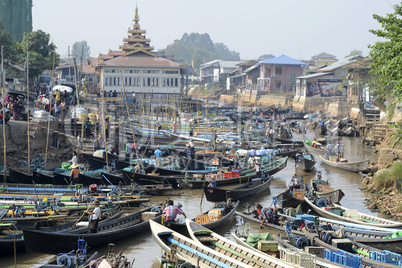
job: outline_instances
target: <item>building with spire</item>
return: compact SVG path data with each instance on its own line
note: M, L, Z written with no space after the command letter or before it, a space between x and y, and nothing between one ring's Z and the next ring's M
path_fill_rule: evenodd
M141 29L139 22L138 8L136 7L133 27L128 29L128 37L124 38L123 42L118 51L109 50L108 54L99 54L98 58L90 58L88 61L90 65L94 66L100 75L100 85L103 90L107 92L114 91L120 92L123 85L126 92L130 93L134 92L140 94L146 93L163 94L174 94L178 95L183 93L183 80L185 76L188 77L188 68L174 61L159 56L153 52L153 48L150 44L151 40L146 37L146 30Z

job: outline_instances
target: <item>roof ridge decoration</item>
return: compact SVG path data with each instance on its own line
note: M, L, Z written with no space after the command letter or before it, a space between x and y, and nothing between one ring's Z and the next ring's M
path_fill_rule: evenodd
M137 53L143 53L153 57L157 57L158 56L151 51L155 48L150 46L150 39L147 39L145 35L146 31L141 29L139 23L140 18L138 14L138 8L136 3L135 13L134 20L133 18L134 23L132 29L129 28L128 33L128 38L123 38L123 45L120 46L120 49L123 50L123 56L133 55ZM130 34L136 41L130 40Z

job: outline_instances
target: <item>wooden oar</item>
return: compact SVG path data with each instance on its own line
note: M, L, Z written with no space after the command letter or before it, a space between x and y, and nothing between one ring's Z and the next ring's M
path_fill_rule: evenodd
M95 201L96 201L98 197L96 197L92 202L87 209L82 215L75 223L68 232L70 232L82 218L89 210L92 206Z

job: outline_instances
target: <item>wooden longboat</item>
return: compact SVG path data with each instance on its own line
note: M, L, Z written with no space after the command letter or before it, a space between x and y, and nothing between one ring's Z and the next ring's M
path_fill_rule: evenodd
M15 240L16 253L22 252L25 252L25 248L23 232L18 234L15 234L15 239L14 239L14 235L8 235L1 237L0 238L0 256L5 256L14 254L14 240ZM41 231L52 232L58 232L68 230L72 228L76 221L73 221L68 223L54 226L42 229L41 230ZM103 223L119 218L123 213L121 210L110 217L100 222L101 223Z
M286 190L282 192L276 196L277 200L277 207L283 209L289 207L294 208L298 206L299 205L301 205L301 210L302 208L303 213L306 213L308 211L309 207L306 203L303 198L301 199L296 197L296 195L294 196L291 194L289 189L286 189Z
M236 184L247 183L251 181L252 179L257 178L257 173L251 169L246 169L241 171L239 177L235 177L222 179L215 179L217 186L230 185ZM267 163L263 163L261 169L264 174L272 175L275 174L286 167L287 163L288 157L284 157ZM210 183L208 183L203 179L196 179L198 180L191 179L187 179L182 182L178 179L177 180L178 184L184 184L187 188L198 189L203 188Z
M211 202L219 202L226 201L228 191L230 193L229 197L233 200L241 200L241 199L251 195L256 195L268 189L269 189L272 177L271 176L265 179L254 179L250 182L244 185L231 189L215 188L205 187L204 192L207 200Z
M346 268L350 266L347 266L336 263L330 261L320 257L317 255L315 255L316 263L317 267L339 268ZM276 235L273 234L272 237L275 241L277 241L280 246L287 249L291 249L293 251L299 251L302 250L296 247L291 244L290 244L288 240L284 240Z
M96 184L101 185L102 183L102 179L99 177L98 177L87 175L80 173L79 178L79 183L85 185L83 186L88 186L92 184ZM59 185L68 185L70 181L70 177L69 173L68 175L64 173L54 172L54 184Z
M296 154L301 152L301 150L299 149L295 149L297 150L289 150L283 151L278 154L278 156L282 157L286 157L286 156L290 157L294 157Z
M222 206L221 204L217 204L213 209L224 206L224 209L222 213L222 218L214 221L202 224L205 227L213 230L225 224L231 220L237 209L239 207L240 201L238 201L235 203L232 202L230 207L228 207L226 202L222 202ZM183 223L179 222L172 223L168 223L164 223L167 227L171 228L175 229L175 230L185 226L186 225L183 221ZM209 210L202 214L204 215L208 215L208 214L210 210ZM195 218L193 218L192 221L195 221Z
M333 251L337 251L340 249L338 248L333 246L319 239L318 235L315 233L311 233L307 230L304 227L302 231L304 235L314 243L324 247L325 248ZM398 267L398 266L381 262L367 258L367 255L363 254L359 254L362 258L362 263L364 267Z
M291 144L297 147L302 147L303 145L303 141L294 141L290 139L275 138L276 142L279 142L283 144Z
M311 171L316 163L316 161L313 155L311 154L301 154L297 156L296 155L297 168L299 168L303 170L308 172Z
M308 146L304 140L304 146L308 151L310 153L318 156L321 155L325 155L326 151L325 149L315 148L309 145Z
M374 247L380 250L388 250L400 254L402 253L402 237L388 239L384 239L385 236L390 234L389 233L381 232L370 231L354 228L343 228L343 231L346 237L352 241L361 243L369 246ZM281 236L287 236L285 222L279 222L280 225L271 224L265 222L263 226L277 233ZM235 212L236 215L238 215L247 220L255 222L259 224L262 221L258 219L240 212ZM297 236L304 236L304 233L297 228L293 225L292 233ZM299 224L303 223L303 221L299 219L300 223Z
M330 202L331 203L339 203L341 200L345 195L341 189L335 189L329 185L328 181L325 181L320 179L316 180L317 179L312 179L310 188L313 192L316 197L319 198L324 198Z
M366 214L340 206L341 205L333 204L333 208L338 208L342 214L344 213L348 214L349 212L349 217L345 216L341 216L334 213L329 212L327 208L323 208L316 205L306 197L304 199L311 209L320 215L325 217L342 221L345 221L363 225L367 225L376 227L391 228L398 228L402 227L402 222L397 222L389 220Z
M54 179L53 172L49 173L42 173L35 171L33 171L32 174L32 180L34 183L35 184L54 184Z
M109 221L104 223L100 222L99 224L97 233L87 233L87 228L82 228L68 232L62 232L54 233L37 230L23 230L26 250L28 252L33 252L53 254L61 252L67 252L76 248L76 245L78 237L83 237L89 247L93 248L105 245L131 236L149 229L149 220L143 220L143 214L147 212L151 212L152 208L148 208L141 211L122 218ZM155 218L156 222L162 220L160 215Z
M166 175L155 175L145 174L123 170L122 172L125 181L131 181L136 183L140 185L161 184L167 183L171 185L174 188L179 188L177 181L178 178L184 178L184 176Z
M8 178L11 183L31 184L33 183L33 179L32 174L31 172L24 172L18 171L14 169L10 168L9 171L9 176Z
M205 227L194 222L190 220L186 220L187 229L192 239L198 243L199 245L203 245L212 249L218 251L235 259L253 267L279 267L296 267L296 266L285 262L268 255L260 253L257 250L239 245L232 241L226 238L219 235Z
M229 267L238 268L251 268L251 266L236 260L219 252L213 250L197 243L193 240L182 235L168 228L153 221L150 221L150 224L153 237L155 241L165 252L171 252L171 245L173 244L177 245L177 249L176 254L178 258L192 264L197 264L200 268L218 267L231 268Z
M353 162L343 163L338 163L327 160L323 157L321 155L319 156L322 162L323 163L332 167L338 168L344 170L352 172L359 172L367 170L370 160L366 160Z

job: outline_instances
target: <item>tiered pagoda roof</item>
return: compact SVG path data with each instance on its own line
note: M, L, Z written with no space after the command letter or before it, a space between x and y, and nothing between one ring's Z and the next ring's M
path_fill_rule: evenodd
M151 51L155 48L150 46L150 39L147 39L145 35L147 30L141 30L139 23L138 9L136 5L135 13L135 17L133 20L134 24L131 30L129 27L128 33L128 37L123 39L123 45L119 47L123 52L123 56L127 56L139 53L143 53L154 57L158 57Z

